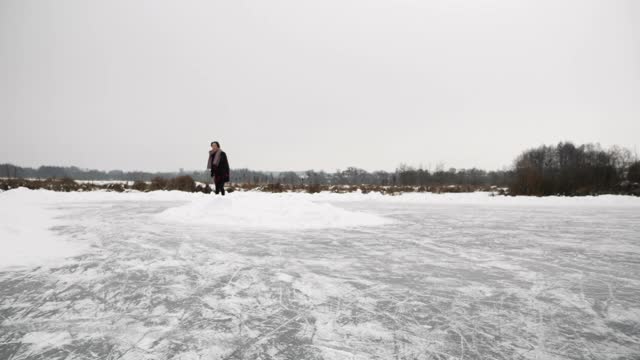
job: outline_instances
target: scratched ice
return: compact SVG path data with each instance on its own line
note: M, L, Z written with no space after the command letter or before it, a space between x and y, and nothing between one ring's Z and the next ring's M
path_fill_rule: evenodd
M321 206L331 205L347 214L373 214L394 221L327 227L283 226L223 226L214 222L163 221L158 214L188 209L189 200L146 201L123 193L118 201L61 201L53 205L62 223L52 229L53 233L90 244L89 250L54 265L0 268L0 359L638 359L640 352L640 207L575 203L568 200L564 206L547 206L544 199L516 205L500 201L459 202L400 201L361 196L313 198ZM207 217L207 206L197 206L203 213Z

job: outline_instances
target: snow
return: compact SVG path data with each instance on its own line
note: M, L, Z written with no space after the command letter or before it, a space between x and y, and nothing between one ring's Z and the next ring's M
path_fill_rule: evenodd
M103 185L118 184L127 185L129 186L134 184L134 181L120 180L74 180L76 183L85 184ZM151 182L147 182L145 183L149 183Z
M315 201L347 202L360 201L392 203L419 204L472 205L532 207L570 207L574 206L585 207L640 207L640 197L620 195L578 196L574 197L556 196L539 197L531 196L506 196L494 195L488 192L456 193L428 193L418 192L395 195L386 195L376 192L372 192L365 194L358 192L340 194L336 193L323 192L311 195Z
M54 218L58 212L45 205L52 205L44 201L40 201L31 197L31 191L24 189L19 189L0 193L0 268L27 265L41 265L54 262L64 258L77 255L87 250L86 244L73 243L49 231L51 227L57 226L62 223Z
M119 202L177 202L181 204L167 208L154 216L155 221L186 225L202 225L216 228L298 230L304 229L347 228L390 225L398 221L365 211L354 211L341 208L338 204L358 202L396 204L502 206L525 207L593 207L640 208L640 197L610 195L581 197L516 197L494 196L484 192L435 194L431 193L407 193L393 196L376 193L354 193L340 194L325 192L315 194L289 193L235 192L222 197L207 194L176 191L133 192L123 193L101 191L68 193L20 188L0 193L0 234L1 240L0 267L43 265L81 254L89 250L90 244L70 241L49 230L64 223L56 219L55 207L61 204Z
M167 209L156 217L162 221L214 225L218 227L245 228L296 229L345 228L363 226L380 226L390 224L394 221L380 216L360 211L349 211L327 203L314 201L312 197L294 193L276 194L252 192L238 193L224 197L216 197L210 196L194 200L184 205Z
M56 347L70 343L73 339L67 331L57 332L59 333L36 332L32 332L23 337L22 341L29 344L33 344L33 349L37 351L38 350L45 349L48 347Z
M0 194L0 358L155 358L390 359L467 358L516 359L635 358L640 351L640 198L618 196L571 198L491 197L487 193L382 195L376 194L307 194L229 193L226 197L170 191L118 193L112 192L60 193L43 190L14 189ZM21 245L32 258L13 260L13 252Z

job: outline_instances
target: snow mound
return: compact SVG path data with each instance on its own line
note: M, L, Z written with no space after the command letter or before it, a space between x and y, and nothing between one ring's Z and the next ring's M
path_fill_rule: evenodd
M235 193L225 197L213 196L196 199L184 205L170 208L156 215L157 220L172 222L240 228L307 229L332 228L342 228L366 226L378 226L390 224L393 220L377 215L364 212L347 210L328 203L312 201L312 197L296 194L239 193Z

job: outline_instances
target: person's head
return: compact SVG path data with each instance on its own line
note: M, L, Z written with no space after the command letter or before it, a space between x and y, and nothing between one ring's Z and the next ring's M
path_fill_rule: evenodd
M211 141L211 146L212 150L216 150L220 148L220 145L218 141L213 141L212 143Z

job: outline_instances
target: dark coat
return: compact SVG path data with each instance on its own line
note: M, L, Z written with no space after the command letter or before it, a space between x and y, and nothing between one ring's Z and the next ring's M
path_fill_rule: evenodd
M211 175L214 179L214 183L226 182L230 182L230 169L226 153L220 149L221 153L219 164L217 166L213 165L211 166ZM213 158L215 155L215 153L210 153L209 158L209 163L213 164Z

